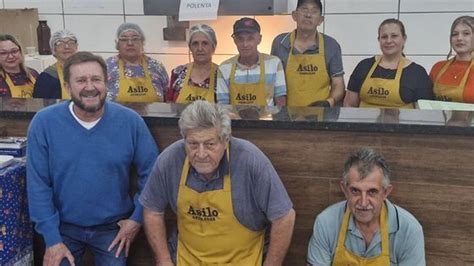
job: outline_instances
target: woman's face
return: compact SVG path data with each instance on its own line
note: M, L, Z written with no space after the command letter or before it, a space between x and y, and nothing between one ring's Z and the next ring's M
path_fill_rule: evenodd
M214 49L212 44L205 34L200 32L196 32L198 33L193 34L190 44L190 48L193 58L194 62L199 63L208 63L212 61L212 56L214 52Z
M22 56L20 48L16 44L11 41L7 40L8 41L0 41L0 66L3 68L8 72L18 72L20 69L20 65L23 60L23 56Z
M389 23L384 25L380 27L378 40L379 42L380 48L382 52L385 56L401 55L405 44L406 38L407 37L403 36L400 28L397 24L393 23Z
M77 52L77 41L73 39L69 38L62 38L55 42L54 47L54 54L57 59L63 63L64 61L76 52Z
M464 54L469 54L473 52L474 48L474 36L472 30L472 28L467 25L462 23L458 23L454 28L454 29L451 34L451 45L456 53L457 54L459 55Z
M122 33L118 39L118 47L119 55L124 58L136 58L142 56L144 49L144 42L140 35L135 31L131 30Z

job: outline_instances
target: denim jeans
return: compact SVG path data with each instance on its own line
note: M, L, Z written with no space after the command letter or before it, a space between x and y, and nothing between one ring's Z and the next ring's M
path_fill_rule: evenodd
M64 243L73 255L75 260L75 265L80 265L80 260L84 253L86 248L89 248L93 254L96 266L112 266L116 265L125 266L126 262L125 251L123 250L118 258L115 258L115 253L119 245L116 245L112 251L106 251L119 231L119 227L116 223L87 227L83 227L65 223L61 223L60 228L60 232ZM63 259L60 266L66 266L70 264L67 259Z

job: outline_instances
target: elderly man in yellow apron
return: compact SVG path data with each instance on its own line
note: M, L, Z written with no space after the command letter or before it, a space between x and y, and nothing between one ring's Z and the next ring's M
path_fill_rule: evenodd
M296 29L292 32L279 34L273 41L271 54L279 57L284 64L288 91L287 100L288 106L319 106L326 107L333 106L343 99L345 86L343 76L344 72L342 62L341 49L337 41L329 36L318 32L317 28L324 20L322 13L322 4L320 0L298 0L296 10L292 12L292 17L296 24Z
M286 97L287 91L283 67L279 58L274 56L258 52L257 48L261 41L260 26L256 20L252 18L244 17L234 23L232 36L235 44L239 52L239 54L221 63L219 67L220 72L217 81L217 89L216 94L218 103L224 104L262 106L282 106L286 105Z
M353 153L346 161L344 167L343 179L340 184L341 188L345 194L346 200L335 204L329 207L317 216L314 226L313 233L309 243L307 260L308 265L367 266L387 266L394 265L425 266L425 257L423 231L421 226L414 216L404 209L390 202L387 198L393 188L390 182L390 171L384 158L373 150L369 149L362 149Z
M163 102L167 91L169 79L165 68L162 63L144 54L144 50L145 36L143 31L137 24L128 22L120 25L117 31L116 47L119 53L115 56L110 57L106 60L108 71L108 99L119 102Z
M253 144L242 139L231 137L230 119L225 108L199 99L188 106L183 112L179 121L179 126L183 138L167 147L157 160L140 199L144 209L144 219L145 231L157 260L163 265L241 265L249 266L266 264L271 265L281 265L291 240L295 216L291 201L280 179L268 158ZM166 237L165 212L168 205L177 217L177 230L172 230L169 241ZM265 231L271 224L270 241L266 257L263 253Z

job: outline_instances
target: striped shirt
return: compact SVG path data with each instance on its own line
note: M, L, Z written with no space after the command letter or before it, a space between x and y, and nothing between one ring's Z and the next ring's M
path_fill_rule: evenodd
M244 66L237 62L239 55L237 55L223 62L219 67L219 75L217 79L217 86L216 90L217 102L221 104L230 104L230 74L233 63L237 63L235 78L235 82L239 84L248 83L257 83L260 78L260 66L259 61L254 65L250 67ZM268 106L274 106L274 97L284 96L287 94L287 90L284 71L282 64L279 58L275 56L259 53L259 58L262 57L265 65L265 95L267 95L266 101Z

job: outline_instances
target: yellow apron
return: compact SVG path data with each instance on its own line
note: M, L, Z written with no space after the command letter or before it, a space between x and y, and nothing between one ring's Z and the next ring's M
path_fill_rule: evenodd
M233 105L248 105L265 106L267 105L265 91L265 66L263 58L263 55L259 55L260 75L259 81L256 83L242 83L244 84L235 83L235 78L237 63L233 63L230 74L230 103Z
M66 100L71 99L69 91L64 87L64 79L63 66L58 62L54 64L57 71L59 82L60 80L61 92L61 99L65 99Z
M293 54L295 38L295 32L292 32L290 36L290 51L287 64L285 71L286 80L288 91L288 106L307 106L315 101L326 100L330 97L330 78L327 71L325 60L325 56L324 37L320 32L318 36L319 42L319 54Z
M184 103L182 104L193 102L197 100L205 100L212 103L215 103L215 74L217 67L217 65L213 63L211 65L211 70L209 79L209 88L202 88L190 85L189 86L189 82L193 66L193 62L187 65L187 72L182 84L182 87L176 100L176 103Z
M5 74L5 80L10 90L12 99L13 98L32 98L33 90L36 80L30 73L26 74L28 79L30 82L24 85L14 85L8 73L4 72Z
M332 265L335 266L390 266L389 243L388 223L387 216L388 218L387 208L385 204L384 204L381 211L380 224L381 245L382 251L379 256L366 258L357 256L353 253L345 248L345 241L350 217L351 217L349 208L347 208L343 218L343 222L340 229L339 234L336 250L334 258Z
M395 79L371 78L372 75L376 68L379 64L382 57L381 56L377 56L361 87L360 94L360 107L365 107L388 108L392 107L401 108L414 108L414 104L412 103L407 104L403 102L400 96L400 82L403 69L406 63L405 57L401 57L398 66Z
M120 59L118 60L119 68L119 91L115 101L122 102L160 102L163 100L157 95L153 86L151 76L149 72L148 65L145 58L142 58L142 62L141 65L143 69L145 77L134 77L130 78L125 76L125 70L124 61Z
M454 57L453 59L448 61L441 69L435 79L433 86L433 90L435 95L437 99L443 101L464 102L464 97L463 97L465 86L467 82L469 75L470 71L474 64L474 60L471 60L471 63L464 74L459 85L451 85L443 84L439 83L439 80L449 67L454 61Z
M258 231L252 231L241 224L234 215L233 210L230 173L223 177L223 189L199 193L186 186L186 182L190 167L188 158L186 158L183 166L178 193L177 208L178 239L177 258L177 265L243 265L247 266L262 265L264 234L264 230ZM229 160L229 148L227 148L227 157Z

